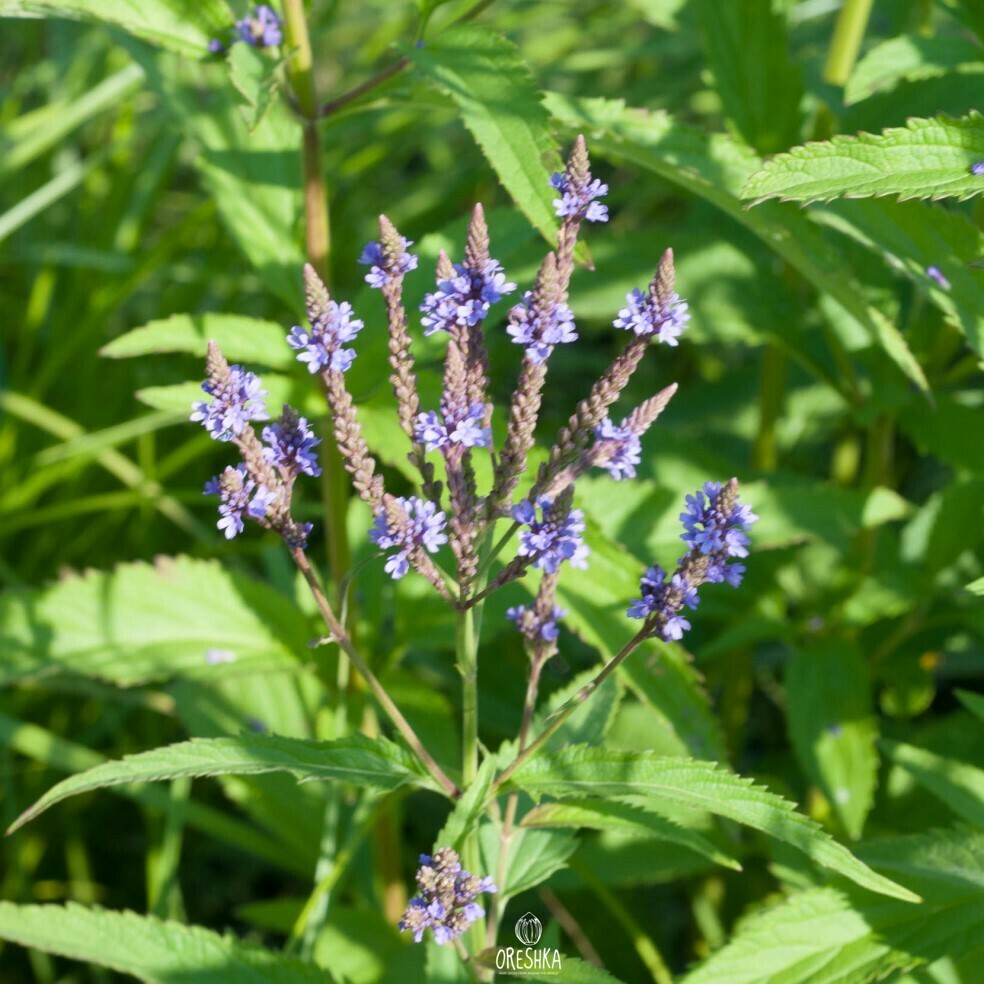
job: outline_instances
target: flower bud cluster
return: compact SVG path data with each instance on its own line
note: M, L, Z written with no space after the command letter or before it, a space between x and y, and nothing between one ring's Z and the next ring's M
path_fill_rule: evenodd
M416 877L418 894L411 899L399 924L400 931L410 931L415 942L422 942L425 929L430 928L437 945L443 945L464 933L473 922L484 917L485 909L475 901L479 895L499 891L491 878L475 876L462 869L459 855L452 848L443 848L436 851L433 856L421 855Z

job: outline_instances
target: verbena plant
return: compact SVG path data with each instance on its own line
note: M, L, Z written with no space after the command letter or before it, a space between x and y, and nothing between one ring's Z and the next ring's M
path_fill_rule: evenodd
M377 34L329 10L311 44L300 3L231 11L220 3L15 3L0 10L92 17L114 26L133 64L96 33L52 34L50 55L10 88L27 109L2 130L8 193L20 199L0 220L13 259L35 276L8 363L14 385L2 399L4 582L37 582L65 566L177 552L178 558L90 573L0 598L2 680L11 683L0 728L4 746L49 768L73 772L189 734L205 736L81 773L38 804L102 784L170 778L170 786L115 785L146 811L146 916L136 916L132 875L114 873L110 897L87 867L132 824L108 796L66 805L7 840L5 893L24 902L65 897L114 907L0 905L0 936L31 947L32 973L55 981L45 950L156 980L456 980L513 969L503 951L532 948L542 965L516 972L578 980L669 978L698 955L690 981L918 980L906 968L925 962L930 979L977 980L981 926L981 701L951 685L980 679L980 450L980 217L958 201L981 193L984 136L966 96L980 72L980 16L974 3L877 7L866 55L855 64L868 4L845 2L837 24L815 4L675 2L504 11L502 23L550 91L541 93L512 43L471 21L489 5L419 3L410 27L383 16ZM201 417L217 444L186 426L188 389L161 359L135 369L78 357L108 339L107 356L212 350ZM703 488L686 504L682 559L678 499L709 476L747 475L761 519L744 589L707 588L691 634L683 636L700 580L738 580L745 512L732 482ZM622 169L611 181L612 228L575 247L578 225L604 216L581 146L560 178L554 131L589 134L593 154ZM498 258L531 293L522 301L491 258L481 213L465 233L454 217L491 192L483 159L453 129L460 118L522 215L489 211ZM367 251L369 291L357 297L351 264L381 203L416 235L439 277L416 324L425 276L390 222ZM662 236L675 244L695 321L682 346L633 360L683 327L670 256L610 327L626 288L649 277ZM223 925L238 902L237 919L288 942L284 954L189 924ZM218 447L219 536L199 519L199 476ZM11 771L3 800L11 821L46 777ZM213 808L214 783L188 792L192 775L214 775L245 816ZM71 243L58 204L75 188L83 203ZM338 85L338 71L359 84L319 105L315 83ZM299 304L305 258L309 321L282 337ZM406 38L377 75L359 78L397 33ZM124 425L130 388L155 411ZM275 529L277 536L222 540L249 522ZM719 763L731 761L787 797L751 786ZM91 122L121 99L124 108L108 133ZM640 437L670 397L671 425ZM35 84L50 87L55 106L31 110ZM70 880L46 878L63 843ZM629 344L591 390L616 338ZM529 224L554 247L542 264ZM953 198L946 207L880 198ZM325 402L295 354L325 382ZM165 182L157 224L144 218ZM115 339L124 326L178 312ZM691 642L708 687L685 656ZM383 389L392 372L398 413ZM333 199L334 249L324 202Z

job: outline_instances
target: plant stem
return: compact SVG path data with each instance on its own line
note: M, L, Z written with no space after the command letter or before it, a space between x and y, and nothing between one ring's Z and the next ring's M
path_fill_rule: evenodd
M317 577L312 569L303 549L294 546L290 553L308 585L332 638L341 648L369 686L383 710L434 779L450 798L456 799L460 795L460 791L453 781L447 776L427 750L409 723L365 662L334 612Z
M777 460L775 427L780 414L785 393L786 371L786 355L777 345L770 344L765 347L762 364L759 397L759 426L752 455L752 466L763 471L775 470Z
M823 74L824 80L834 85L844 86L850 77L858 55L873 4L873 0L845 0L838 17Z
M537 736L497 778L492 786L491 795L495 794L524 763L536 755L567 718L591 696L611 673L647 638L647 629L644 627L624 645L622 649L602 668L596 676L583 687L562 707L552 715L548 724Z

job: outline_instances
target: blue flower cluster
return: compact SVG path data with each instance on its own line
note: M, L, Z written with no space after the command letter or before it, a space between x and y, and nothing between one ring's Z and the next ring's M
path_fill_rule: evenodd
M235 35L231 43L241 41L253 47L275 47L281 45L283 41L282 23L278 15L269 5L259 4L250 13L236 22L234 28ZM228 46L218 39L211 39L208 46L209 51L216 55L226 51Z
M294 477L301 472L312 477L317 477L322 473L314 449L321 442L309 427L305 417L293 417L266 427L262 430L262 438L268 445L262 449L262 456L271 465Z
M560 218L573 217L591 222L606 222L608 218L608 207L595 200L608 194L608 185L596 179L576 182L567 173L555 172L550 179L550 185L561 193L561 198L554 200L555 214Z
M222 531L226 539L231 539L244 530L244 517L260 520L266 516L267 509L276 498L276 494L264 486L260 486L249 476L245 464L241 463L234 467L229 466L223 472L206 483L203 494L220 496L219 510L220 518L216 528Z
M537 499L536 506L526 500L513 507L512 514L514 521L528 528L520 532L518 554L523 557L532 557L531 565L550 574L556 573L562 563L566 561L576 568L586 569L589 550L583 542L584 523L582 510L573 509L557 515L550 498L542 496ZM540 509L540 519L536 517Z
M708 482L693 495L686 497L686 507L680 518L685 529L681 537L690 549L671 577L658 565L648 568L640 583L641 597L632 603L627 612L630 618L647 620L653 634L667 641L678 641L690 627L690 622L680 613L683 608L695 609L698 604L697 590L702 583L727 583L735 588L741 584L746 565L731 560L748 556L748 528L759 519L747 505L738 502L737 482L733 479L728 483Z
M638 435L626 427L618 427L607 416L594 431L596 438L596 449L604 450L604 460L603 465L613 479L634 478L636 474L635 467L641 463L641 442Z
M516 289L516 284L507 281L500 264L495 259L489 259L480 270L472 269L463 264L453 264L454 276L438 282L436 291L426 295L420 309L423 314L421 321L426 337L438 331L449 331L456 327L463 328L471 327L483 321L491 306Z
M425 550L429 553L435 553L448 539L445 531L446 517L433 502L413 496L392 498L390 508L377 514L368 537L383 550L397 549L397 553L389 557L383 569L395 579L400 579L408 573L410 555L417 550Z
M310 332L301 326L294 326L287 338L288 345L300 352L296 359L307 364L310 372L315 373L327 369L344 372L349 369L356 356L355 350L343 348L344 344L354 341L364 322L353 317L352 305L346 302L339 304L332 300L328 302L326 315L312 324Z
M193 404L193 412L189 419L195 422L201 422L212 438L221 441L229 441L241 434L250 421L267 419L267 412L263 397L268 395L257 376L237 365L232 365L222 379L209 378L201 384L202 390L213 398L211 402L199 401Z
M459 855L452 848L441 848L432 856L420 854L420 866L416 874L418 894L411 899L399 924L400 931L411 931L415 942L421 942L426 929L431 928L435 942L439 945L446 944L466 931L471 924L485 915L485 909L475 901L479 895L499 891L491 878L475 876L462 869Z
M686 328L690 319L687 303L674 292L667 301L661 303L652 287L645 293L635 287L626 297L627 306L621 310L613 323L615 327L633 331L636 336L654 336L659 341L674 347L678 345L678 338Z
M363 278L373 289L381 289L391 281L394 275L402 276L418 267L418 256L407 251L414 243L404 237L400 237L402 245L396 265L395 271L390 269L381 243L374 241L367 243L358 261L362 265L370 265L370 272Z
M418 414L414 430L415 438L429 451L445 449L452 445L459 445L465 447L491 447L491 429L484 426L485 407L480 403L473 403L467 408L466 412L455 419L453 415L448 415L449 419L443 419L437 412L431 411Z
M506 614L508 619L515 622L521 634L532 643L548 643L555 642L559 636L558 621L568 614L566 609L553 605L549 616L541 616L537 613L535 608L523 605L508 608Z
M532 303L532 292L526 292L523 301L511 310L507 331L514 343L524 345L535 363L541 364L546 361L555 345L572 342L578 339L572 311L565 302L554 303L547 311L539 312Z

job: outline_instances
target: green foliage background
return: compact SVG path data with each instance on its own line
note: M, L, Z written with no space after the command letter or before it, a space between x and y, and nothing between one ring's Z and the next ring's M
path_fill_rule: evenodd
M570 629L545 684L558 703L627 637L624 607L646 565L675 561L681 498L708 479L738 475L760 518L742 591L708 590L685 644L639 651L566 738L603 747L614 800L541 804L521 832L506 923L531 908L546 922L549 944L579 952L557 913L565 912L620 981L975 981L984 939L984 725L978 691L984 671L981 540L984 533L984 239L976 161L984 161L982 18L975 2L876 1L853 69L836 85L825 73L840 5L822 0L498 2L454 27L470 4L309 3L318 92L330 101L404 57L408 66L318 124L332 220L331 288L367 321L351 378L370 439L398 487L407 462L386 382L384 314L355 261L382 210L420 247L422 271L406 285L413 310L441 247L457 256L471 205L486 203L495 257L527 288L554 222L545 180L577 133L585 133L596 174L610 184L611 224L591 228L570 297L583 341L554 353L541 430L547 442L620 345L610 324L628 289L645 284L667 245L694 319L679 348L651 354L624 398L628 407L675 380L681 389L647 439L638 481L582 480L593 565L560 583ZM63 776L171 742L260 731L300 739L346 739L307 642L322 631L277 538L254 531L228 544L200 488L227 460L186 418L208 337L260 372L273 394L321 414L319 395L281 338L302 316L303 213L299 123L283 96L277 56L236 45L227 59L204 57L205 43L246 8L222 3L0 0L0 249L0 680L1 812L6 826ZM122 787L62 803L3 843L0 923L3 981L106 981L120 971L163 981L322 980L297 954L306 952L338 981L457 980L443 950L406 945L386 916L447 820L447 807L393 750L378 794L342 797L334 844L322 841L329 785L265 773ZM357 577L358 634L379 676L442 764L459 758L452 622L418 578L392 584L375 564ZM767 838L687 802L632 786L622 764L654 755L719 762L792 801L876 871L924 897L920 907L830 879L766 824ZM516 735L527 663L503 612L526 596L517 584L488 604L481 681L482 739L491 750ZM306 901L327 857L336 859L330 906L314 938L274 959ZM504 334L490 342L495 395L507 402L519 357ZM421 386L428 406L437 402L440 347L421 342ZM565 797L560 747L525 791ZM357 561L369 557L366 508L353 501L347 518ZM565 980L605 980L571 958ZM310 482L305 519L320 517L319 488ZM60 923L37 903L70 903ZM103 939L144 939L110 954Z

